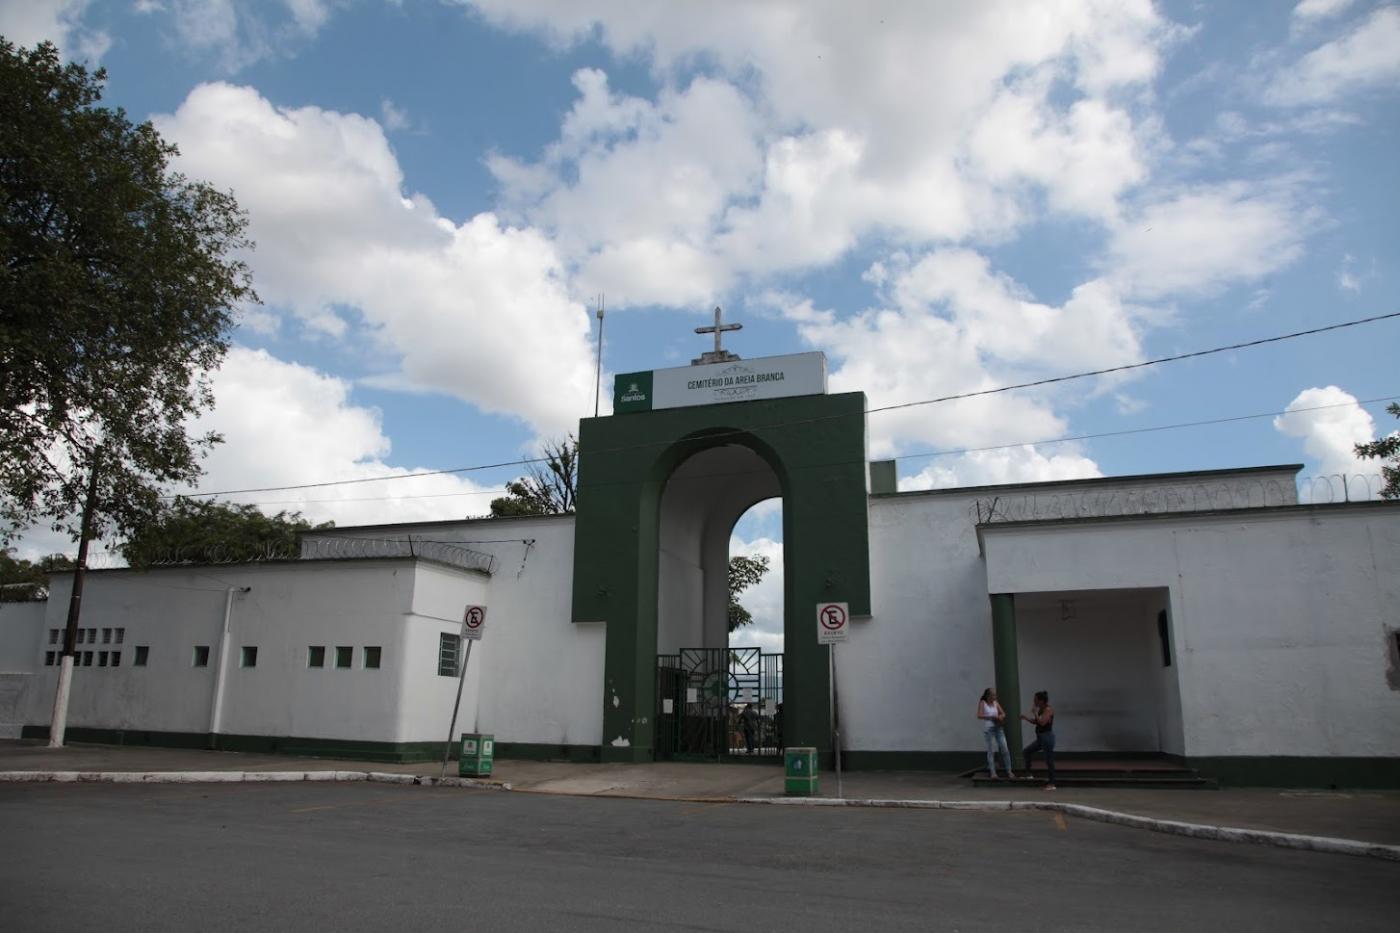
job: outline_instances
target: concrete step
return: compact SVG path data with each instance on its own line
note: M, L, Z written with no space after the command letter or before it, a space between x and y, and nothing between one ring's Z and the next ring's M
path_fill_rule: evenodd
M1087 775L1079 773L1056 773L1056 787L1096 787L1119 788L1208 790L1218 789L1218 781L1196 774L1173 775L1159 774L1109 774ZM1047 782L1043 774L1032 777L1018 776L1015 780L993 779L983 774L973 776L972 782L975 787L987 789L1030 788L1043 786Z

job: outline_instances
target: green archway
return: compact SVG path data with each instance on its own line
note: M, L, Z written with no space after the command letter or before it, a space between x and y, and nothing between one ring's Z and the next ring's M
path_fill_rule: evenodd
M573 621L607 623L606 639L602 760L650 761L653 757L660 498L672 473L692 455L719 445L740 444L753 450L774 469L782 488L785 566L784 727L788 746L816 746L829 759L831 740L828 649L815 641L815 604L827 601L846 601L855 617L870 614L864 394L848 393L648 411L583 420L580 425L580 456L573 580Z

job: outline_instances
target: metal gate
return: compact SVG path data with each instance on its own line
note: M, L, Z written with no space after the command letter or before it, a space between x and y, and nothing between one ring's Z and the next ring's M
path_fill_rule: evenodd
M677 654L657 656L656 757L662 760L718 760L728 757L782 757L783 654L765 654L758 648L721 648L713 649L683 649ZM744 711L752 704L753 714Z

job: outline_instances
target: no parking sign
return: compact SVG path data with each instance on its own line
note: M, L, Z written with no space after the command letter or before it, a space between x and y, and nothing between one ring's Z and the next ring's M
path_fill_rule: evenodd
M849 622L848 603L817 603L817 631L819 644L832 644L845 642L848 638Z
M463 636L470 640L480 640L483 634L486 614L486 606L471 605L467 607L464 615L463 630Z

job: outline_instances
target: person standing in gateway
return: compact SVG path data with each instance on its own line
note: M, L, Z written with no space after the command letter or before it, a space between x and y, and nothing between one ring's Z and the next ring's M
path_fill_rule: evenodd
M1024 749L1024 759L1027 772L1031 772L1033 756L1036 752L1043 751L1045 756L1048 780L1043 790L1055 790L1055 766L1054 761L1055 735L1053 730L1054 712L1048 701L1048 691L1035 692L1033 706L1030 715L1021 714L1020 719L1035 726L1035 740Z
M1003 763L1005 776L1014 780L1015 776L1012 771L1011 758L1003 726L1005 711L997 699L997 694L994 688L988 687L983 693L978 703L977 718L981 724L986 745L989 776L994 779L998 778L995 763L995 752L999 750Z

